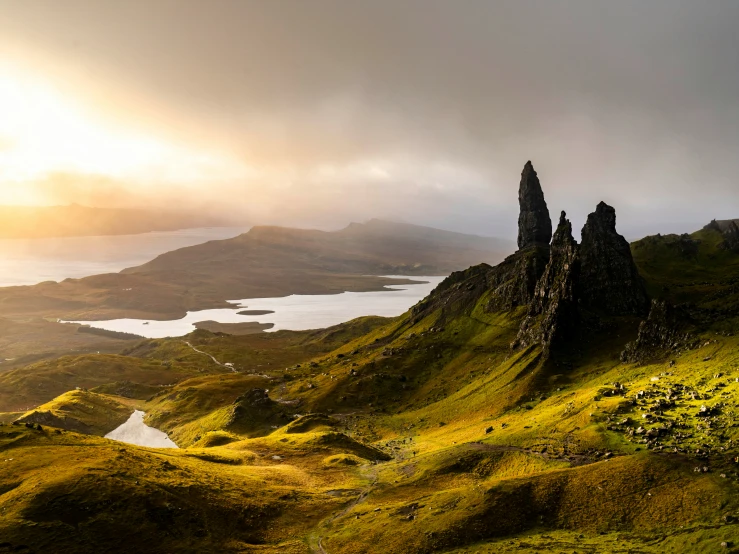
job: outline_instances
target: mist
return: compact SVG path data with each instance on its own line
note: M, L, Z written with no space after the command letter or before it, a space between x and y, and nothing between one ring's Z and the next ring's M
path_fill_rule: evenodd
M109 207L174 206L219 214L228 222L333 228L376 217L509 238L515 235L518 179L525 161L531 159L540 177L553 219L564 208L578 230L600 199L617 207L619 230L630 239L657 232L690 232L715 219L739 217L738 159L739 139L739 36L739 4L734 2L538 1L498 2L390 1L153 1L148 3L79 0L19 2L0 0L0 59L53 81L61 93L84 103L92 117L110 127L129 129L177 146L182 153L167 159L168 170L144 165L131 172L87 173L54 167L45 175L2 185L33 189L47 204L76 202ZM224 163L192 165L201 151ZM168 171L180 162L183 171Z

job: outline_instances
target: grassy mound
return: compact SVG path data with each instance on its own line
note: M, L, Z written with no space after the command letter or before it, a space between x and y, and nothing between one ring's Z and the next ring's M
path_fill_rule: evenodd
M45 429L41 431L8 425L0 427L0 451L4 460L0 480L0 496L3 508L0 512L0 531L3 547L11 551L64 552L108 552L113 548L118 552L198 552L211 551L308 552L303 538L319 520L341 507L345 500L325 493L345 480L335 474L321 472L311 476L297 470L287 471L267 466L230 463L236 455L229 453L145 449L72 433Z
M103 436L124 423L135 410L131 405L122 403L122 399L83 390L76 390L68 392L45 404L33 410L22 415L17 421L21 423L37 424L42 426L59 428L86 434Z

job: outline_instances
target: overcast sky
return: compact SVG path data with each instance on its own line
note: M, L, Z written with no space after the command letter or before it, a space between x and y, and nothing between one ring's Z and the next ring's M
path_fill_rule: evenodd
M554 220L566 208L577 230L600 199L616 206L620 232L633 239L648 233L693 231L713 219L739 216L739 1L541 1L163 0L0 0L0 185L6 193L1 201L202 207L242 217L245 222L337 228L351 221L380 217L511 239L516 236L517 188L524 162L533 160Z

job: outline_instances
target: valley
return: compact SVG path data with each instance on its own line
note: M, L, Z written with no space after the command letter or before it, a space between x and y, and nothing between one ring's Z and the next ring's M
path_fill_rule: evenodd
M227 300L271 298L279 304L288 295L336 295L350 293L387 291L386 286L415 283L412 279L388 278L382 275L446 275L480 259L501 260L512 247L507 241L373 219L365 224L352 224L341 231L331 232L282 228L257 228L231 239L212 240L166 253L141 266L129 268L122 272L44 282L29 286L0 287L0 371L35 361L72 353L117 352L126 347L124 341L136 339L137 329L126 329L126 334L56 323L58 319L70 321L101 321L115 319L138 319L159 322L184 318L188 312L207 310L230 310L235 307ZM218 331L238 329L243 333L260 332L272 327L254 324L258 317L237 318L237 327L223 328L224 323L205 316L194 321L199 327ZM112 248L121 250L119 242L113 242Z
M128 339L117 353L81 353L44 360L0 372L0 551L106 552L119 551L351 553L370 552L731 552L739 540L739 426L739 246L731 225L713 223L690 235L651 236L629 245L616 230L616 209L601 202L588 218L578 244L565 213L553 228L537 173L529 161L521 175L518 251L501 261L452 268L428 295L398 317L362 317L324 329L245 334L199 329L182 338ZM164 433L180 448L163 450L104 439L136 411L145 412L144 423ZM207 259L234 260L230 245L209 244L122 274L121 278L157 274L190 259L195 272L203 252L220 252ZM320 263L335 270L388 267L366 258L337 262L327 253ZM188 301L196 305L210 295L202 289Z

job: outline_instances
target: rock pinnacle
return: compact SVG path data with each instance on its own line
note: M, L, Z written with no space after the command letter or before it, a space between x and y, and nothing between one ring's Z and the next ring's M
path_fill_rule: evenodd
M552 225L549 212L539 180L531 162L527 161L522 172L519 193L519 201L520 207L518 241L519 250L535 245L548 245L552 238Z

